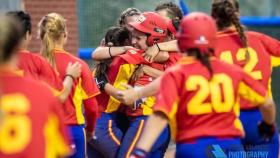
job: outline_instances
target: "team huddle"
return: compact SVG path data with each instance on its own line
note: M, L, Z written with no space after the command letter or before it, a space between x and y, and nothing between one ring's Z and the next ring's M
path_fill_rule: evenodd
M248 158L259 157L278 158L279 150L279 138L275 122L276 108L271 91L271 81L272 67L280 65L280 42L264 34L247 30L241 25L238 0L212 0L211 16L200 12L193 12L183 16L179 6L171 2L158 3L154 11L142 12L135 8L128 8L121 13L117 25L108 28L98 47L91 53L95 64L92 71L85 62L63 49L68 39L66 21L59 13L50 13L42 17L38 25L38 36L41 40L40 53L28 52L28 45L31 41L31 19L29 14L23 11L12 11L0 16L0 158L56 158L60 157L79 158L163 158L168 151L175 151L175 158L225 158L229 157Z

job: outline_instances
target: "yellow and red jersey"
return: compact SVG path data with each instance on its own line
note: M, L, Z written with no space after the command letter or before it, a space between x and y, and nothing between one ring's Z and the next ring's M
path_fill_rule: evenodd
M143 98L142 99L143 103L141 104L141 108L134 109L127 107L126 110L126 114L129 116L138 116L149 115L153 113L153 109L152 108L155 103L155 97L153 96L149 96L151 97ZM147 65L158 70L163 71L175 65L182 56L183 55L177 52L169 52L169 58L166 62L162 63L150 63L144 62L143 64ZM134 84L133 82L133 86L137 88L137 87L141 87L146 85L152 82L155 78L152 77L146 74L145 74L139 78Z
M62 81L58 76L58 74L46 60L40 56L36 54L30 52L26 50L21 50L18 54L18 61L17 65L20 72L21 70L23 74L23 76L34 78L33 79L42 81L46 83L55 91L56 95L59 95L59 92L63 90L63 85Z
M228 64L213 58L211 61L211 65L213 69L213 76L211 77L206 67L194 58L187 58L185 57L175 66L167 71L162 78L159 92L157 96L156 104L154 105L153 110L162 112L170 119L173 132L177 142L189 142L201 137L213 136L216 137L239 137L244 136L243 127L238 117L240 112L239 101L239 97L243 97L253 103L254 106L264 103L266 98L266 90L260 83L251 77L238 66Z
M166 66L165 64L153 63L149 63L142 57L143 50L135 49L129 49L126 53L115 57L114 58L110 66L108 74L109 83L116 88L121 89L125 88L121 85L131 83L130 79L139 64L144 64L163 71L165 70ZM100 112L104 112L109 113L119 110L121 104L118 100L111 96L106 93L102 93L96 97L98 102ZM152 108L151 108L154 103L155 97L149 97L144 104L148 104L141 109L133 110L127 107L125 109L127 115L131 116L148 115L152 113ZM133 85L139 85L143 86L151 82L153 79L152 77L145 74L137 81ZM178 60L180 55L175 53L171 59L170 63Z
M143 51L135 49L129 49L125 54L114 57L114 58L110 66L110 68L108 74L108 79L110 84L119 89L124 89L124 87L120 84L128 84L132 75L137 67L137 64L140 64L145 62L144 58L140 55L144 52ZM118 100L111 96L106 93L101 93L101 94L96 97L96 98L98 102L100 112L104 112L109 113L117 111L120 108L121 104Z
M85 100L91 99L95 99L94 97L99 94L99 90L97 87L96 83L95 83L90 70L88 66L85 62L78 58L63 50L54 49L53 51L55 58L56 70L58 71L60 79L64 79L66 74L66 69L68 65L69 62L73 63L78 62L82 65L81 70L81 77L74 81L71 92L67 100L65 101L63 109L64 109L64 120L66 124L71 125L80 125L85 123L85 121L83 113L83 109L82 105ZM92 110L92 108L87 106L96 106L94 105L85 105L85 110L90 109Z
M272 56L280 57L280 42L266 35L255 32L247 32L245 33L248 40L248 49L243 48L238 34L235 30L227 30L229 31L219 32L217 36L217 44L215 49L215 55L223 61L233 64L239 65L255 79L259 81L266 87L269 92L270 97L271 95L271 88L270 84L272 71L272 66L278 64L273 64L272 60ZM241 99L241 104L250 104L247 100ZM246 106L250 109L252 107Z
M0 70L0 85L1 93L0 102L1 100L0 109L5 113L3 123L0 128L0 157L11 158L25 157L32 158L49 158L64 157L69 155L71 151L68 133L62 121L60 108L62 106L56 98L52 94L47 86L31 78L21 77L10 71L6 70Z
M154 96L150 96L146 98L142 98L143 104L142 102L140 108L134 109L130 108L132 107L127 107L125 110L126 115L131 116L138 116L149 115L153 113L152 106L153 106L155 102L155 98ZM142 87L152 82L155 78L152 77L146 74L145 74L142 76L136 81L132 83L133 82L129 82L135 87L133 88ZM163 71L167 68L166 67L165 62L164 64L156 63L145 63L145 65L147 65L158 70Z

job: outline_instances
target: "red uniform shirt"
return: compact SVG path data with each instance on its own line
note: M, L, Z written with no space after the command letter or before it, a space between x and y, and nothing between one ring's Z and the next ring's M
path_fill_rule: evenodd
M144 64L161 71L163 71L168 67L172 66L173 65L177 62L181 55L175 52L171 52L170 55L169 59L164 63L148 63L142 56L143 50L131 50L131 51L121 56L127 63L136 64ZM135 110L129 107L127 107L126 106L125 111L128 116L138 116L149 115L153 113L152 106L154 105L155 101L155 97L151 96L152 97L142 98L143 102L142 104L141 102L141 107L136 109ZM145 74L139 78L136 82L131 82L129 83L134 85L133 86L137 88L139 86L144 86L152 82L155 78L152 77L146 74Z
M114 57L114 58L110 66L110 68L108 74L109 83L112 85L116 88L120 89L124 89L121 84L128 84L130 79L134 72L137 67L137 64L140 64L146 61L144 59L141 55L143 51L134 49L130 49L125 54ZM121 103L116 99L106 93L102 93L96 97L98 102L100 112L104 112L109 113L117 111L121 105Z
M17 158L21 157L30 158L47 158L64 157L70 154L70 149L68 135L62 121L60 107L62 106L47 87L37 81L30 78L20 77L8 71L1 70L0 75L1 103L0 107L3 112L4 110L4 120L0 127L0 157L11 158Z
M155 106L153 107L154 111L160 111L166 114L173 124L173 130L177 131L176 135L176 142L187 142L200 137L210 136L219 137L239 137L243 136L243 130L242 125L238 117L239 113L239 95L254 103L254 105L264 103L266 94L265 88L257 81L252 78L238 67L233 65L230 65L215 59L211 59L211 65L213 69L213 77L210 81L210 75L206 67L194 59L183 58L178 65L171 68L169 70L162 78Z
M62 80L58 77L58 75L49 63L40 56L38 55L25 50L23 50L18 53L18 63L17 65L19 70L23 71L23 75L29 77L34 78L32 79L43 81L49 85L53 88L58 91L61 91L63 88Z
M144 86L152 82L152 81L157 78L155 78L146 74L145 74L139 78L135 83L132 83L136 86ZM147 65L153 68L158 70L163 71L165 70L166 66L165 64L155 63L147 63L144 65Z
M66 74L66 69L68 65L69 62L73 63L78 62L82 65L81 70L81 77L79 78L73 83L72 90L68 98L64 104L64 117L66 124L71 125L84 124L85 122L84 116L83 113L82 103L87 103L83 101L90 99L96 99L93 97L99 94L99 89L97 87L96 83L95 83L90 70L88 66L85 62L78 58L63 50L54 50L53 52L55 55L56 67L58 72L61 79L65 79L64 78ZM85 104L85 110L93 110L97 108L91 108L95 105L87 105Z
M166 68L172 67L173 66L182 58L183 54L178 52L169 52L169 58L166 63L165 66L166 64Z
M246 52L242 45L237 32L233 30L223 32L219 32L217 36L217 43L216 48L215 55L222 60L229 63L239 65L255 79L259 81L266 87L269 92L271 91L270 84L272 69L271 56L280 56L280 43L276 40L266 35L255 32L246 32L246 36L248 40L248 58L246 61ZM241 104L249 104L249 102L241 98ZM250 110L250 106L245 106L248 107Z

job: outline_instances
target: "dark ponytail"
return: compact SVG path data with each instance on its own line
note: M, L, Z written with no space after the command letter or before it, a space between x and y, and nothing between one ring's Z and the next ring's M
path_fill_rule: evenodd
M212 16L215 20L219 30L223 30L223 29L228 27L232 25L232 23L235 27L239 35L243 49L248 47L248 43L247 38L244 32L244 27L241 25L239 17L239 5L237 0L220 0L216 2L214 1L214 3L212 3ZM249 53L247 49L246 50L246 60L250 59L249 58Z
M122 27L110 27L107 31L105 37L105 45L106 47L110 47L114 46L114 47L130 45L130 35L129 31L126 28ZM104 76L108 79L107 73L108 73L110 65L111 65L112 59L106 59L97 63L94 67L95 71L95 75L96 77L100 76Z
M198 60L202 63L201 64L205 66L209 72L212 79L213 73L213 71L210 60L210 57L213 56L213 49L208 49L207 51L209 52L202 52L204 53L200 52L200 50L198 49L189 49L188 51L188 55L191 56L195 56L197 59Z

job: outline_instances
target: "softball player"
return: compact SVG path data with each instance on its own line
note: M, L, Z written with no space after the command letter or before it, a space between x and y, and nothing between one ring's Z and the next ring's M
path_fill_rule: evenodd
M100 70L104 72L103 68L96 69L96 74L97 82L102 90L106 90L101 95L97 96L98 103L100 107L101 117L97 121L96 131L95 136L91 143L103 156L108 157L116 157L117 152L121 144L122 136L125 131L121 131L120 126L118 126L119 115L117 115L117 111L120 111L121 103L116 99L116 95L119 90L125 88L121 85L124 83L128 83L133 74L137 67L137 65L129 60L123 55L120 55L113 58L109 68L104 68L108 70L107 75L104 79L104 74L99 74ZM127 29L119 28L112 28L115 32L109 30L105 38L106 44L111 42L115 46L120 46L130 43L126 43L128 38L130 40L130 33L125 30ZM137 63L147 63L141 55L142 51L134 48L127 51L131 56L131 58L135 59ZM108 141L104 141L105 136L106 137ZM120 124L124 124L126 122L120 122ZM96 157L95 153L92 155ZM114 36L110 34L115 34ZM123 37L128 37L126 39Z
M165 64L142 62L146 60L143 60L142 54L147 47L157 43L168 39L167 32L167 24L166 20L161 17L157 14L152 12L145 12L138 18L136 22L130 23L131 27L133 27L132 36L132 45L142 50L132 50L120 56L120 57L124 59L129 63L136 65L137 64L144 64L156 69L164 71L165 67ZM129 117L130 125L128 129L123 138L118 157L128 157L132 151L133 148L141 133L148 114L149 116L152 112L152 107L154 103L154 97L147 97L143 103L139 103L136 107L140 105L140 108L133 109L129 107L126 108L126 113ZM159 139L153 149L153 155L150 157L162 157L168 145L169 141L169 131L167 126ZM144 75L134 82L129 83L135 86L143 86L151 82L155 78L144 73ZM162 59L166 58L164 54L169 54L166 52L162 52L157 55L164 57ZM164 61L168 60L168 55L167 57Z
M168 26L168 36L171 38L168 40L174 40L181 18L182 20L183 15L181 11L179 6L178 6L172 2L163 2L161 3L160 3L156 6L155 11L157 13L161 16L166 19ZM165 67L170 67L174 65L182 56L182 54L177 52L178 51L171 51L170 50L169 55L168 61L165 62ZM150 58L150 53L154 53L157 54L160 50L161 52L160 47L157 46L159 45L154 45L145 50L144 56L147 61L153 62ZM153 72L148 74L150 75L157 73L156 74L162 74L155 72L157 71L151 68L152 67L144 66L143 68L143 72L146 73L148 73L144 71L147 70Z
M123 135L124 130L120 126L128 126L126 121L125 123L122 118L121 122L118 122L119 118L119 111L121 106L119 101L114 98L114 93L117 92L112 92L112 88L107 84L108 82L112 85L116 86L115 82L116 83L126 80L127 73L124 74L126 65L124 60L117 56L110 59L102 60L95 66L95 78L98 85L102 93L96 97L99 107L99 111L101 116L97 119L94 138L90 142L92 148L89 152L89 157L103 157L112 158L116 157L118 151L120 146ZM127 45L131 45L130 32L126 28L122 27L110 27L105 36L105 46L114 47L119 47Z
M241 25L239 19L239 5L237 0L214 0L212 4L212 15L216 21L219 31L217 35L217 45L215 55L222 60L229 63L239 65L256 80L260 82L268 90L270 98L272 98L271 89L271 81L272 67L271 56L280 56L279 45L280 47L280 42L266 35L251 31L244 32L244 29ZM258 145L263 145L264 149L263 150L269 152L268 157L278 158L279 150L279 141L278 134L275 132L271 140L266 140L261 137L262 132L258 129L258 125L262 118L261 114L258 108L251 106L251 103L241 98L240 105L247 105L246 108L241 108L240 118L243 124L246 133L245 137L242 141L246 148L254 151L258 150ZM274 126L270 126L268 130L275 131Z
M23 76L31 77L31 78L42 81L48 84L54 92L57 97L63 102L66 100L71 90L73 82L72 78L68 76L64 79L63 83L49 63L40 56L33 53L27 50L29 43L31 39L31 20L29 14L25 12L21 11L12 11L7 13L7 16L14 18L19 21L19 24L21 24L23 29L24 35L21 40L20 49L18 57L19 57L17 65L19 72L23 72ZM80 64L77 63L73 64L69 63L69 65L66 70L67 74L77 79L80 75Z
M180 26L180 31L177 37L178 41L178 45L181 51L187 53L189 57L183 58L178 65L168 70L162 78L159 92L155 106L153 107L154 113L149 118L142 135L131 157L137 157L141 158L148 157L153 144L169 121L172 123L173 130L177 145L176 148L176 157L200 158L204 158L211 155L211 145L215 144L214 152L217 145L222 153L227 154L231 151L242 150L240 139L244 134L240 120L238 119L239 107L238 103L241 96L245 98L256 106L258 105L263 115L262 125L273 125L275 118L275 105L271 99L266 99L267 94L265 88L258 82L252 78L238 67L224 63L213 57L216 34L216 28L214 20L204 13L192 13L182 19Z
M168 28L169 36L172 37L170 40L174 39L178 29L180 21L183 17L183 13L181 12L180 7L175 4L172 2L161 2L163 3L159 3L156 7L155 10L158 14L168 20ZM144 98L150 96L155 95L159 87L160 79L156 79L150 84L139 89L132 89L132 87L128 87L128 90L124 91L119 91L118 94L118 99L122 102L128 105L132 104L132 103L141 98ZM157 53L162 49L160 47L161 43L158 43L158 45L154 45L148 48L145 52L144 56L147 61L152 61ZM182 54L172 50L172 51L168 52L169 54L169 58L167 62L165 63L166 67L170 67L176 64L178 60L182 57ZM171 44L172 45L176 44L174 50L178 49L177 48L177 44L172 41ZM168 44L171 42L167 42Z
M1 37L0 40L1 45L0 50L0 87L1 91L0 108L4 113L4 119L0 129L0 157L11 158L25 157L32 158L51 158L64 157L69 155L71 151L70 145L66 131L61 118L60 103L52 94L49 88L35 80L28 78L19 76L16 72L16 60L20 43L23 33L21 29L19 28L20 24L14 22L9 19L1 17L0 30Z
M100 93L95 83L92 78L90 69L87 64L83 61L72 55L64 50L63 47L67 37L65 19L60 15L56 13L50 13L42 18L39 24L39 36L42 41L42 54L46 59L59 74L60 78L63 78L67 75L65 71L67 66L69 62L73 63L78 61L81 65L81 75L78 79L74 79L74 85L72 86L72 90L64 105L63 109L64 113L64 121L68 126L71 132L72 139L74 143L72 146L76 151L72 157L79 158L84 158L86 155L86 147L85 132L84 128L85 124L85 119L83 113L83 109L82 104L84 105L87 122L86 126L87 132L90 138L93 133L94 123L96 121L97 113L97 105L96 101L94 97Z
M170 36L174 38L171 39L175 39L175 36L178 29L178 27L183 16L183 14L179 6L172 2L163 2L161 3L160 3L156 6L155 11L157 13L161 16L165 18L168 22L168 29L170 33ZM182 54L177 52L176 50L178 50L176 43L176 41L174 40L175 41L170 41L166 44L168 49L170 49L171 50L166 50L166 49L160 42L158 45L154 45L148 48L145 52L144 56L147 61L152 62L153 62L156 55L160 50L167 51L169 52L169 60L172 61L173 61L170 66L171 66L178 61ZM162 43L164 44L166 42Z

